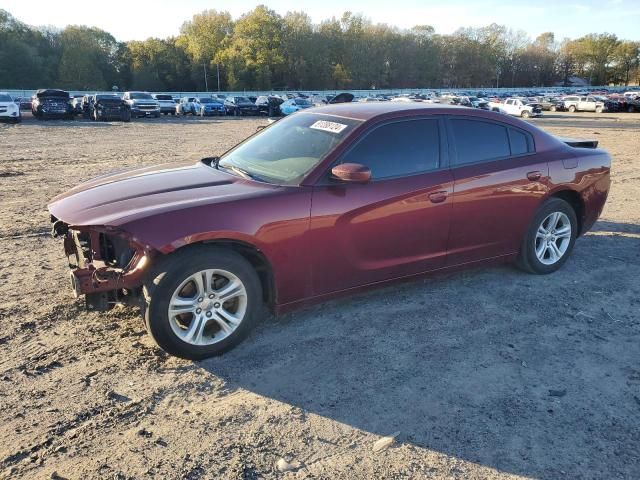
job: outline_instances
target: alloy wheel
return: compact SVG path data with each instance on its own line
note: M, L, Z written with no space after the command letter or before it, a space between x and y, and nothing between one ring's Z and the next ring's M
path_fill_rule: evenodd
M233 333L239 326L243 320L247 309L247 290L241 280L231 272L215 269L208 269L193 274L183 281L175 290L169 303L168 316L171 327L175 335L183 341L192 345L201 346L210 345L221 341Z
M544 218L537 230L535 240L535 251L537 259L545 265L552 265L559 261L565 254L571 242L572 230L571 222L566 214L561 212L553 212Z

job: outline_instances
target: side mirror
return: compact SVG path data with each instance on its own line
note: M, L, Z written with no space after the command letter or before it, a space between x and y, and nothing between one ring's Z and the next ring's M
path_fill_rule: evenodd
M354 163L344 163L336 166L332 168L331 173L332 178L345 182L354 183L367 183L371 178L371 170L367 167L363 165Z

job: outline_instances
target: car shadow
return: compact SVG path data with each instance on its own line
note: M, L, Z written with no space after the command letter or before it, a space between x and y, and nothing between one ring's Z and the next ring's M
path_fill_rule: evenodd
M269 318L246 342L221 357L197 363L199 367L224 379L231 388L242 388L368 432L385 435L400 431L399 441L505 472L537 478L634 478L640 470L640 387L638 297L640 286L640 225L599 222L593 232L578 240L572 258L555 275L533 276L505 266L435 276L320 305L279 318Z

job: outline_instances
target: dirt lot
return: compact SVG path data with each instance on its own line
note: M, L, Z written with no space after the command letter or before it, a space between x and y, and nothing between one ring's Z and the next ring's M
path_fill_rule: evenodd
M562 271L549 276L530 276L507 266L440 276L318 306L279 318L268 318L242 346L220 358L196 363L168 357L153 346L136 311L121 308L105 314L86 313L70 293L61 243L41 234L48 230L47 199L81 181L111 170L220 153L255 130L264 120L159 119L122 124L25 120L20 126L0 126L0 478L167 478L302 478L343 479L412 478L494 479L499 478L639 479L640 473L640 114L556 115L536 122L557 135L596 138L614 156L613 183L608 205L593 232L578 241L573 256ZM296 471L281 474L274 465L280 457L302 463ZM374 453L375 441L400 431L393 447Z

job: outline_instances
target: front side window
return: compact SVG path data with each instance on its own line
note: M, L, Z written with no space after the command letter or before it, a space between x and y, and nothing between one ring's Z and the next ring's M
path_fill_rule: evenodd
M438 119L417 119L416 120L398 121L380 126L370 132L342 157L340 163L356 163L364 165L370 168L373 180L411 175L436 169L440 163L440 143Z
M450 122L457 154L456 164L461 165L502 158L510 156L510 148L509 139L506 127L500 124L468 119L454 118Z

